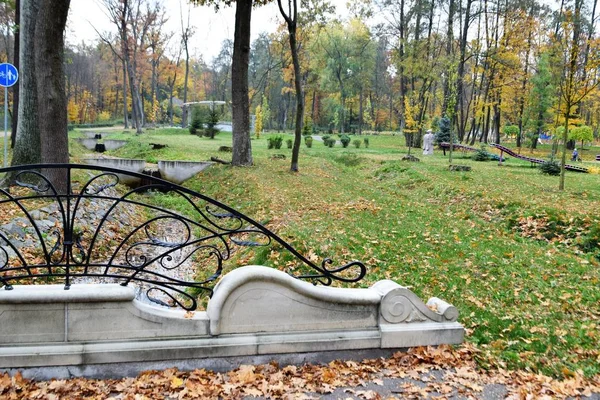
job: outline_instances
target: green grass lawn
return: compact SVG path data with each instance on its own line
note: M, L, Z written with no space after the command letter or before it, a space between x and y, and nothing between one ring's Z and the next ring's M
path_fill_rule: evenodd
M482 367L519 368L542 372L558 377L581 371L589 376L600 374L600 175L567 172L565 192L558 191L558 177L545 176L525 162L510 158L501 168L497 162L476 162L456 151L454 163L473 166L471 172L448 172L448 159L437 149L434 156L423 157L418 149L413 153L422 159L418 164L400 161L406 151L401 136L371 136L369 148L340 147L328 148L316 140L311 149L301 146L300 173L289 173L291 149L267 150L266 134L252 141L255 166L242 169L217 164L183 185L216 199L263 223L303 253L332 258L337 265L356 259L364 262L368 268L367 278L358 285L365 287L381 279L391 279L410 288L424 300L437 296L455 305L460 311L459 321L467 328L467 340L480 349L479 362ZM127 138L131 143L109 155L148 160L207 160L213 155L227 160L231 154L217 152L218 146L231 145L231 134L220 133L214 140L193 136L181 129L148 131L140 136L119 132L114 138ZM270 250L238 254L234 264L257 263L279 267L291 265L292 259L276 247ZM591 161L600 148L583 151L584 165L598 170L599 163ZM80 160L88 151L72 140L71 151L74 161ZM543 146L532 155L545 159L551 149ZM149 143L167 144L167 148L152 151ZM287 155L285 160L269 158L274 153Z

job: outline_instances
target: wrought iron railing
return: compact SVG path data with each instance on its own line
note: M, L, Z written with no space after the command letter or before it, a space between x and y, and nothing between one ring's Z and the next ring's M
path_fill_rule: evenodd
M313 272L296 274L297 278L328 285L334 281L357 282L364 277L367 268L357 260L335 268L328 257L319 266L306 258L276 234L247 216L216 200L178 185L148 175L111 168L76 164L46 164L13 167L1 169L13 184L0 189L0 285L9 291L14 283L35 284L49 282L64 282L66 290L73 284L83 282L117 282L123 285L135 282L151 301L169 306L179 306L187 310L196 310L198 293L212 294L212 284L223 272L225 262L241 247L269 246L276 243L291 253L299 263ZM171 202L173 207L162 205Z

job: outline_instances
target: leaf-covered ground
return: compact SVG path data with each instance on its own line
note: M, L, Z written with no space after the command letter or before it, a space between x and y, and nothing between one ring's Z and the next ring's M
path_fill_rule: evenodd
M560 381L528 372L500 370L483 373L474 360L475 349L468 344L457 350L444 346L433 348L414 348L405 353L397 353L391 358L356 361L333 361L326 365L280 366L274 363L266 365L244 365L227 373L216 373L202 369L186 372L170 369L159 371L147 371L134 378L98 380L80 378L39 382L24 379L19 375L11 377L6 374L0 377L0 396L6 400L21 399L113 399L134 400L157 399L250 399L255 397L271 399L319 399L324 398L339 399L419 399L424 398L447 399L490 399L499 397L513 399L551 399L572 396L597 396L600 392L600 381L588 380L578 375Z

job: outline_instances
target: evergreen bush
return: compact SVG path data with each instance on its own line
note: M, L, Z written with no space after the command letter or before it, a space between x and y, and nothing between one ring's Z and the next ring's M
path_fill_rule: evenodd
M192 109L192 115L191 122L189 128L189 132L193 135L197 135L202 127L203 123L203 117L201 111L199 107L195 107L193 108Z
M552 176L556 176L560 175L560 166L556 161L552 160L544 162L540 165L540 169L543 174L551 175Z
M362 142L360 141L362 140L356 139L352 142L353 144L356 148L360 148Z
M313 140L312 136L305 136L304 142L305 142L306 147L311 148L312 146Z
M268 149L274 149L272 148L279 149L280 149L282 145L283 141L283 137L280 135L276 135L278 136L272 136L267 139L268 145Z
M344 148L347 148L350 143L351 140L349 136L344 134L340 138L341 143Z
M220 130L215 126L218 124L220 116L217 110L213 109L209 111L207 122L207 127L205 130L204 135L209 138L214 140L214 136L220 132Z
M439 131L435 135L435 141L437 145L444 142L449 143L450 141L451 133L450 135L451 129L451 122L448 117L444 116L439 121Z
M487 151L485 145L482 145L480 149L475 151L476 152L472 155L472 159L475 161L489 161L490 159L490 155Z

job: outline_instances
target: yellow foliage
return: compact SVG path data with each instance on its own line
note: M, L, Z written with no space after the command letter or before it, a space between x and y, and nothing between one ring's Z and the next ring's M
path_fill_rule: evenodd
M600 174L600 168L598 167L589 167L588 169L589 173L594 174Z
M70 99L68 103L67 108L68 122L71 123L79 123L79 104L75 103L74 99Z
M408 133L412 133L417 132L417 124L414 119L412 115L413 112L408 97L405 97L404 102L405 107L404 111L405 115L405 125L404 132Z
M110 112L106 111L103 111L98 114L97 119L98 122L105 122L110 120L111 119L111 115Z
M256 138L259 139L260 137L260 133L262 132L263 128L263 116L261 104L256 107L255 116L255 130Z

